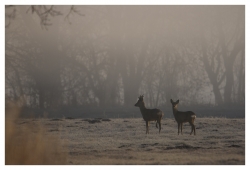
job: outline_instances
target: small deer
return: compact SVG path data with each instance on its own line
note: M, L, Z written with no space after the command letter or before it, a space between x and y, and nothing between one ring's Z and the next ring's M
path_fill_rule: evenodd
M178 125L178 134L179 136L179 131L181 126L181 135L182 133L182 127L183 123L188 122L191 126L191 131L190 136L194 130L194 135L196 135L194 121L196 117L195 113L191 111L182 112L177 110L177 106L179 102L179 100L178 100L175 102L174 103L172 99L170 101L172 105L173 113L173 114Z
M146 121L146 134L149 134L149 121L156 121L156 126L158 129L157 122L159 125L159 134L161 130L161 120L163 116L164 115L162 111L158 109L147 109L145 106L145 102L144 104L143 97L145 96L141 95L140 96L139 98L138 96L138 100L136 104L134 105L137 107L139 107L144 120Z

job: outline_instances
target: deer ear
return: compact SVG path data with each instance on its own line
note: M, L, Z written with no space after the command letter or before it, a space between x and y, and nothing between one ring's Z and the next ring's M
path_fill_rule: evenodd
M171 98L170 102L173 103L173 100Z
M179 99L178 98L177 103L179 103Z

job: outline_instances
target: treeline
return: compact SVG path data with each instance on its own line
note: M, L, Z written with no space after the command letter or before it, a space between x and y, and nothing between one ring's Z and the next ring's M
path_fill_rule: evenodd
M144 94L147 107L160 107L169 104L169 99L180 99L184 105L235 106L244 107L245 99L245 6L78 6L74 7L70 6L6 6L5 51L5 93L6 103L13 101L18 102L28 108L53 109L60 108L93 108L128 107L134 105L139 94ZM70 15L72 11L80 15Z

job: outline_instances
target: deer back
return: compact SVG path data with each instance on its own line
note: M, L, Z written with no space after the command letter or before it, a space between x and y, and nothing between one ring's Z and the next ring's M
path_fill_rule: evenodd
M189 122L195 114L194 112L190 111L183 112L179 111L176 111L175 115L174 113L175 119L177 122Z
M141 112L144 120L151 121L158 120L162 118L163 114L163 112L161 110L157 109L141 109Z

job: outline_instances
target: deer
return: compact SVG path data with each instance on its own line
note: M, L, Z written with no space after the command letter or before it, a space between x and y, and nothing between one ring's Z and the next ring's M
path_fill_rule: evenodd
M147 109L145 106L144 100L143 99L144 95L140 95L138 98L138 100L136 104L135 105L135 106L140 108L141 113L144 120L145 122L146 120L146 134L149 134L149 122L152 121L156 121L156 128L158 128L157 124L159 124L159 133L160 135L161 127L161 120L164 114L160 109Z
M179 136L180 127L181 129L181 135L182 133L182 127L183 123L188 122L191 126L191 132L190 134L191 136L194 131L194 135L196 135L194 121L196 117L196 114L194 112L190 111L186 111L184 112L178 111L177 106L179 102L179 101L178 99L175 103L172 99L170 101L172 105L173 113L173 114L178 125L178 134Z

